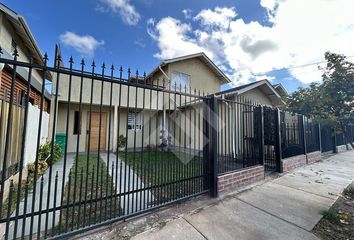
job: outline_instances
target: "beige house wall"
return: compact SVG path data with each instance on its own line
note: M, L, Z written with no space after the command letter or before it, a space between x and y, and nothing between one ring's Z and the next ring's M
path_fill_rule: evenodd
M253 89L242 94L239 95L243 97L244 97L252 101L253 103L260 104L268 106L274 106L270 98L263 93L260 89L256 88Z
M162 68L165 73L170 78L173 71L180 72L186 74L190 76L191 90L193 93L194 89L199 90L203 92L211 94L212 93L219 92L222 84L224 84L218 78L210 69L207 65L198 58L194 58L190 59L176 62L170 63ZM165 75L159 70L151 77L156 85L158 81L161 87L163 83L163 79L167 80ZM171 89L174 90L175 86L171 86ZM184 86L182 86L182 92L184 92ZM177 85L177 90L179 87Z
M142 146L142 129L135 130L129 129L127 130L127 108L111 107L111 131L109 135L109 124L110 108L107 106L103 106L102 111L107 116L106 129L106 150L108 150L108 138L110 134L110 151L116 151L117 147L117 136L121 135L128 136L128 149L135 147L137 148L146 147L149 143L156 146L160 144L159 136L161 128L156 131L156 121L161 114L157 114L157 112L148 110L142 111L143 116L144 130L144 141ZM69 128L67 138L68 148L68 152L76 152L78 135L73 134L74 128L74 112L79 110L79 104L70 104ZM82 107L82 114L81 133L79 137L79 152L83 152L87 151L86 141L88 125L89 125L88 119L90 107L85 103ZM66 134L67 112L67 103L60 102L58 109L57 128L56 133L59 134L63 133ZM92 107L92 112L100 112L100 107L96 105ZM129 110L135 111L135 107ZM149 131L149 126L151 126L151 131ZM137 112L141 111L138 108ZM118 118L119 120L119 127L118 125ZM119 133L117 134L119 128Z

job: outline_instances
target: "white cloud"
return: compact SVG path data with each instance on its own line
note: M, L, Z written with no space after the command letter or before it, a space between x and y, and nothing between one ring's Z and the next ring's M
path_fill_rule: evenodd
M148 24L148 32L157 43L160 50L154 55L159 58L169 58L203 51L225 71L236 84L245 83L257 79L273 69L292 67L324 60L324 52L329 50L347 55L354 55L354 50L351 46L354 41L354 19L351 14L354 7L354 1L350 0L261 0L260 3L267 13L267 19L270 24L266 25L257 21L245 22L238 16L235 8L226 8L204 9L193 17L193 28L191 24L169 17L163 18L159 21ZM304 83L321 80L321 73L315 65L304 68L297 68L289 70L290 74Z
M93 37L89 35L84 35L80 36L73 32L67 31L59 36L60 41L66 46L74 48L75 50L84 56L88 57L92 57L94 55L94 51L100 46L105 44L103 40L99 41L97 40Z
M183 9L182 12L183 13L185 18L187 19L191 19L192 17L192 10L190 9Z
M114 13L118 13L120 16L123 22L129 25L137 25L140 19L140 14L136 11L135 7L131 4L129 0L100 0L101 3L105 5L105 7L104 7L100 5L96 8L98 11L105 12L108 10L112 11Z
M148 25L148 32L150 36L154 39L158 41L158 45L161 51L160 53L155 54L155 57L160 58L164 58L166 59L175 57L176 55L180 56L203 51L208 52L208 50L203 48L199 47L194 39L191 39L188 35L192 28L189 24L181 23L182 22L171 17L164 18L155 25L152 20Z
M230 23L237 15L237 14L234 8L228 8L224 7L224 8L217 7L213 10L209 9L203 10L197 14L194 18L196 20L200 20L202 24L202 25L206 26L228 28Z

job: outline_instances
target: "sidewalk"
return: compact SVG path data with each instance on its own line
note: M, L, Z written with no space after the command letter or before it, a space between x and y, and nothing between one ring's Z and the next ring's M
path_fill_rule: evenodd
M132 238L136 240L149 239L251 239L300 239L319 239L311 233L312 229L322 217L322 211L328 210L345 187L354 180L354 150L338 154L315 164L305 166L274 180L266 182L247 191L226 197L214 205L193 214L184 215L174 220L169 221L164 227L150 230L137 235Z

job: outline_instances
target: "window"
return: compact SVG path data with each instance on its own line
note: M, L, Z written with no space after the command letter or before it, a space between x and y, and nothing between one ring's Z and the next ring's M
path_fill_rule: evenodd
M186 74L180 72L174 71L176 72L172 72L171 77L171 88L174 89L176 85L176 89L180 90L181 91L185 91L185 88L188 92L189 91L190 85L190 76Z
M138 111L132 110L128 112L128 129L135 130L140 130L142 127L142 112L137 110Z
M20 90L19 99L19 105L24 106L25 106L26 102L26 97L27 95L25 90Z
M74 135L81 134L81 118L80 113L79 111L75 111L74 118L74 126L73 133Z
M11 54L14 53L14 52L17 47L17 46L16 42L12 39L11 48Z

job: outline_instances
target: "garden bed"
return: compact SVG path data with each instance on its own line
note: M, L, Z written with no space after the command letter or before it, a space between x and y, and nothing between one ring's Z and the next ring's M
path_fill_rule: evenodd
M312 231L316 235L321 239L326 240L341 240L354 239L354 181L344 190L342 194L328 211L324 212L324 216Z

